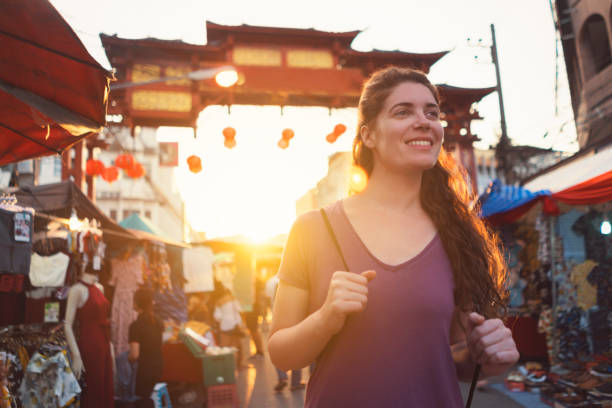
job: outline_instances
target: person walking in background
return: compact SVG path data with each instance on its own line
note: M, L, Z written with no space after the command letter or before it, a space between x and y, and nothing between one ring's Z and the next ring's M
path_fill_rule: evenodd
M162 345L163 323L153 314L153 292L147 289L138 289L134 295L134 308L138 313L138 318L129 326L129 360L137 363L135 393L140 399L136 402L136 408L151 408L155 405L150 397L154 387L161 377L163 365L162 354Z
M310 211L299 216L291 229L282 257L268 348L272 362L282 370L303 368L316 360L316 367L309 381L305 403L306 408L391 406L463 408L458 380L470 381L478 364L482 378L504 373L517 362L519 355L510 332L499 318L505 307L507 297L504 287L506 272L497 236L490 232L471 204L474 197L453 157L442 150L444 129L441 123L440 100L437 90L422 72L406 68L389 67L373 74L365 84L359 101L357 130L353 145L354 162L367 173L369 180L365 190L317 211Z
M229 289L219 283L219 288L214 288L218 294L215 303L215 307L213 315L214 319L219 323L219 340L221 346L233 347L237 349L237 359L236 363L238 368L247 368L243 361L244 355L241 344L241 337L246 336L246 331L241 314L241 306L239 301L234 297Z
M265 281L262 276L262 270L260 270L255 281L255 300L252 306L252 310L245 313L245 322L256 349L256 353L248 358L254 358L263 357L264 353L263 343L261 331L259 325L259 317L265 312L265 298L264 291ZM265 267L261 269L265 271Z
M269 300L271 305L273 306L279 280L278 275L274 275L265 283L265 295ZM301 382L302 376L302 369L291 370L291 391L305 388L305 384ZM281 392L288 384L288 376L286 372L281 370L275 366L278 378L278 382L273 389L277 392Z

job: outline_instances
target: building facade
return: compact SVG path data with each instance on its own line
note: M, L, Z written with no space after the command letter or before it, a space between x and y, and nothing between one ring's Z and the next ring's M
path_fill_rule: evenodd
M557 27L561 37L577 131L579 145L581 150L612 142L612 59L611 55L612 33L612 0L556 0Z
M183 236L183 219L182 202L174 172L175 167L160 165L159 155L160 151L156 136L156 129L144 127L135 129L133 137L129 129L124 127L105 128L104 137L108 144L108 148L98 151L96 158L102 161L107 166L111 165L119 154L126 153L132 154L136 160L142 164L145 170L145 176L139 179L132 179L125 175L113 183L108 183L100 178L95 180L96 205L112 219L118 222L135 213L151 220L169 238L182 242Z

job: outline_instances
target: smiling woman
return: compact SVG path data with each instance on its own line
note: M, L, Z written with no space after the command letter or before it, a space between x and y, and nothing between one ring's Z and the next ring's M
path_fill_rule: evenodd
M470 190L457 167L442 149L443 129L439 119L439 97L436 89L422 72L404 68L390 67L374 73L364 86L359 103L359 115L353 151L355 162L367 172L370 181L364 191L316 211L308 212L298 217L289 235L278 274L280 281L276 297L268 348L273 363L281 370L299 369L316 361L316 369L309 380L305 407L438 406L459 408L462 404L457 379L468 380L482 367L483 376L498 375L518 360L518 354L510 332L497 317L504 306L504 268L496 237L489 232L470 205Z

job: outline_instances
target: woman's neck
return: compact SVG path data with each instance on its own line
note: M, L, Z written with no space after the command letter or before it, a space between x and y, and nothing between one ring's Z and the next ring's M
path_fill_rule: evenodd
M93 283L97 282L97 276L89 273L84 272L82 275L81 280L86 283L91 284L95 284Z
M369 180L367 188L360 195L362 200L370 206L386 211L392 211L403 212L421 210L420 197L420 193L422 176L422 172L415 172L411 174L400 174L379 169L378 171L373 171Z

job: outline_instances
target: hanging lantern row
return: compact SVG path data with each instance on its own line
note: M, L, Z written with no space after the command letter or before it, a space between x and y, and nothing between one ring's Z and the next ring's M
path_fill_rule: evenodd
M143 177L146 173L144 168L142 164L136 160L134 158L131 154L123 154L118 156L115 160L115 166L123 170L129 177L137 179Z
M232 127L227 127L223 129L222 133L224 137L224 146L230 149L234 148L236 146L236 142L235 138L236 134L236 130ZM285 149L289 147L289 143L291 139L295 137L295 132L289 128L285 128L282 132L282 136L277 144L281 149ZM335 126L333 131L326 136L326 140L330 143L334 143L347 129L345 125L340 123Z
M88 159L86 163L86 174L93 177L99 176L104 180L111 183L119 179L120 175L119 169L122 169L127 176L136 179L143 177L145 174L145 170L141 163L135 160L131 154L123 154L116 157L115 164L107 167L105 165L101 160L92 159Z

